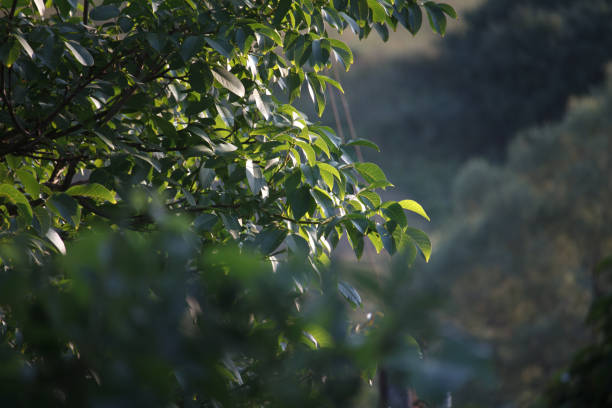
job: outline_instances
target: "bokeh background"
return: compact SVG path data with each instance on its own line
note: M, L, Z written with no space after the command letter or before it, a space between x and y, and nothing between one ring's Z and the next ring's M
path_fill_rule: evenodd
M336 72L347 94L327 95L331 102L322 120L340 128L345 138L357 137L373 140L381 147L381 153L362 147L364 159L379 163L396 187L387 191L388 199L412 198L423 205L431 217L431 224L416 218L410 221L429 232L435 247L430 264L420 263L406 272L411 283L404 296L432 295L429 301L403 313L408 326L428 315L436 321L437 334L422 339L427 351L414 370L415 391L432 398L432 405L448 404L448 390L455 406L506 407L534 406L552 379L562 376L574 353L597 336L584 322L593 296L602 289L593 271L597 263L612 252L612 79L609 64L612 59L612 0L456 0L459 19L451 22L444 39L424 29L414 38L408 33L394 32L386 45L375 34L361 43L348 32L345 38L355 51L355 66L346 74L340 67ZM383 273L389 269L387 259L365 255L358 265ZM371 406L374 400L365 396L363 406ZM340 255L352 263L350 251Z

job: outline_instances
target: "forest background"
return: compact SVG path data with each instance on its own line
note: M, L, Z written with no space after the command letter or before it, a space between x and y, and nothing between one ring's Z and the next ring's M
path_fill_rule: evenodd
M378 37L354 44L356 66L341 78L346 85L349 116L338 98L337 118L330 108L325 117L329 124L340 122L347 135L353 125L357 136L374 140L381 148L381 153L364 152L366 159L378 159L396 186L389 197L409 195L428 210L433 222L421 225L433 238L432 262L416 267L417 286L444 299L430 310L442 327L439 338L431 344L420 376L423 383L452 389L457 406L533 406L552 378L561 379L574 353L598 336L584 323L593 295L604 289L593 271L598 262L612 251L612 95L606 68L612 56L612 32L607 28L612 14L612 1L469 0L454 3L461 18L449 23L449 33L444 39L425 33L411 39L409 34L395 33L383 48ZM465 347L473 352L466 358Z

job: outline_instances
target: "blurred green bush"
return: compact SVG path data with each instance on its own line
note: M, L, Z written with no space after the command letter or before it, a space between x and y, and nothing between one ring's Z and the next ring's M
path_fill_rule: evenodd
M565 119L557 124L533 128L523 132L510 144L508 162L501 167L480 159L469 162L455 179L453 198L456 208L447 236L434 257L432 275L451 287L452 320L479 338L490 342L494 348L493 356L502 384L494 404L512 401L522 406L535 400L552 374L567 364L572 353L590 339L589 331L583 324L596 280L593 274L596 263L612 249L612 190L609 176L612 172L612 83L584 98L573 100Z

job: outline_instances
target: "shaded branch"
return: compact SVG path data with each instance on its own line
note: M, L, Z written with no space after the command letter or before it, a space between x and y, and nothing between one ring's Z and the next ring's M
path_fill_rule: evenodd
M4 73L5 69L3 65L0 69L0 83L2 83L1 92L0 96L2 100L6 107L10 117L16 128L22 133L27 136L29 136L29 132L24 128L22 126L19 122L16 116L9 96L7 93L7 89L10 84L10 67L9 69L8 86L5 87L5 82Z

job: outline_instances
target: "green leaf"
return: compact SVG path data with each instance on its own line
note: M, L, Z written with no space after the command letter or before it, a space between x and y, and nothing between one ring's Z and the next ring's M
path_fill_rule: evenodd
M362 306L362 300L359 294L355 288L349 284L343 281L338 281L338 289L341 294L355 307Z
M15 35L15 37L18 41L23 49L30 58L34 58L34 52L30 45L29 44L25 39L25 38L20 35Z
M247 159L245 168L247 180L249 187L254 195L258 195L261 193L262 198L266 198L268 195L268 187L267 183L259 166L250 159Z
M381 23L386 21L387 13L384 7L376 0L367 0L368 7L372 10L372 19L374 22Z
M305 142L300 140L296 140L296 144L301 148L305 155L309 164L311 166L315 165L316 161L316 155L313 149L309 144Z
M95 21L100 21L107 20L115 18L119 16L120 12L119 8L115 5L110 4L108 5L103 5L93 8L90 13L90 18Z
M382 207L382 211L385 216L389 219L394 221L402 227L406 227L408 223L403 209L401 205L396 202L386 202Z
M302 256L307 256L310 252L310 247L306 239L301 236L297 234L290 234L286 239L287 245L293 253Z
M378 187L393 186L388 181L384 173L381 168L377 165L373 163L365 162L367 163L355 163L354 165L356 169L363 178L369 183L376 183Z
M256 245L263 254L267 255L271 254L274 250L278 248L283 241L287 235L287 231L273 228L262 230L256 237L255 240Z
M183 60L183 61L187 62L195 55L202 50L204 43L204 38L201 36L188 36L182 44L179 52Z
M415 3L410 3L407 7L408 17L406 22L407 24L407 28L411 34L415 35L420 29L422 25L422 11L420 7Z
M378 252L379 254L383 247L383 244L380 236L378 232L374 231L370 231L367 235L375 249L378 255Z
M198 231L210 231L215 226L219 219L215 214L206 213L198 216L194 221L194 228Z
M59 235L53 228L49 228L47 232L46 231L46 236L49 240L58 250L62 255L66 255L66 250L65 245L63 241Z
M310 188L307 186L303 186L299 188L294 190L287 190L287 200L293 214L293 216L296 220L300 220L312 207L313 199L310 193Z
M389 232L385 226L381 225L377 225L376 228L382 242L383 246L388 253L392 255L397 251L395 241L391 232Z
M399 204L403 209L413 212L420 215L429 221L431 220L421 205L415 201L411 200L403 200L399 202Z
M260 23L254 23L249 25L255 32L260 33L264 35L274 41L278 46L283 46L282 41L280 35L272 28L264 25Z
M425 9L426 9L430 25L433 31L441 35L445 35L446 25L446 18L442 10L438 6L437 4L432 1L429 1L424 4Z
M203 189L209 189L213 182L216 176L215 171L212 169L201 166L199 170L199 176L200 184Z
M26 197L18 190L13 186L9 184L2 184L0 187L0 197L5 197L12 204L16 205L19 211L19 215L24 216L27 223L30 224L33 218L33 214L32 209Z
M287 14L291 7L292 1L293 0L279 0L279 1L274 14L273 23L274 26L280 28L280 26L284 18Z
M380 196L376 193L372 191L368 191L366 190L361 192L357 195L361 198L361 200L365 205L371 209L377 208L381 205L381 201Z
M52 220L48 210L45 208L39 207L35 207L33 210L35 218L34 219L33 225L37 230L41 236L44 236L51 227L52 223Z
M348 222L349 223L345 223L345 228L348 236L348 240L357 258L360 259L363 253L364 247L364 243L363 234L358 231L352 223Z
M218 143L214 148L214 153L218 155L226 155L230 154L234 152L238 149L235 145L228 143Z
M189 83L194 90L200 93L207 93L211 86L213 82L213 78L210 68L204 63L200 61L192 64L189 70Z
M58 193L53 195L48 199L47 204L53 211L66 221L76 228L79 226L81 212L80 208L76 200L75 200L69 195L65 193Z
M329 41L332 48L336 54L337 58L341 61L347 71L353 63L353 55L350 49L346 44L341 41L334 39L330 38Z
M380 152L380 148L374 143L368 140L362 139L354 139L344 145L349 146L362 146L371 148Z
M329 84L333 86L338 89L341 93L344 93L344 91L340 83L335 80L324 75L317 74L317 78L321 81Z
M31 198L35 199L39 197L40 191L40 186L38 182L34 176L28 171L24 169L17 169L16 173L19 179L23 185L25 190L27 194L29 194Z
M40 16L43 16L45 13L46 7L45 9L45 4L44 0L33 0L36 7L38 11Z
M82 46L78 43L74 41L70 40L64 42L65 45L69 50L77 61L81 64L85 66L91 66L94 64L94 60L91 54Z
M19 42L11 38L2 48L3 51L1 57L3 62L6 67L10 68L17 59L19 57L20 51L22 48Z
M107 201L116 204L115 194L102 185L97 183L90 183L92 184L87 184L72 186L65 192L69 195L74 196L79 196L88 197L97 200Z
M408 227L406 230L406 235L411 238L419 249L425 260L428 262L431 254L432 248L431 243L428 236L422 231L416 228Z
M442 3L438 3L437 6L446 14L450 17L454 19L458 18L457 17L457 14L453 7L448 4Z
M335 210L334 206L333 201L330 196L326 192L316 187L310 191L313 197L319 206L321 211L325 217L330 217L335 214Z
M255 101L256 105L257 108L267 121L270 117L270 112L268 107L264 101L263 101L259 92L256 88L253 92L253 97Z
M228 59L232 59L232 48L229 44L222 42L214 40L208 37L205 37L205 41L214 49L222 55Z
M240 80L233 74L225 69L220 67L214 67L212 74L215 79L225 88L240 97L245 97L245 90L244 86Z

